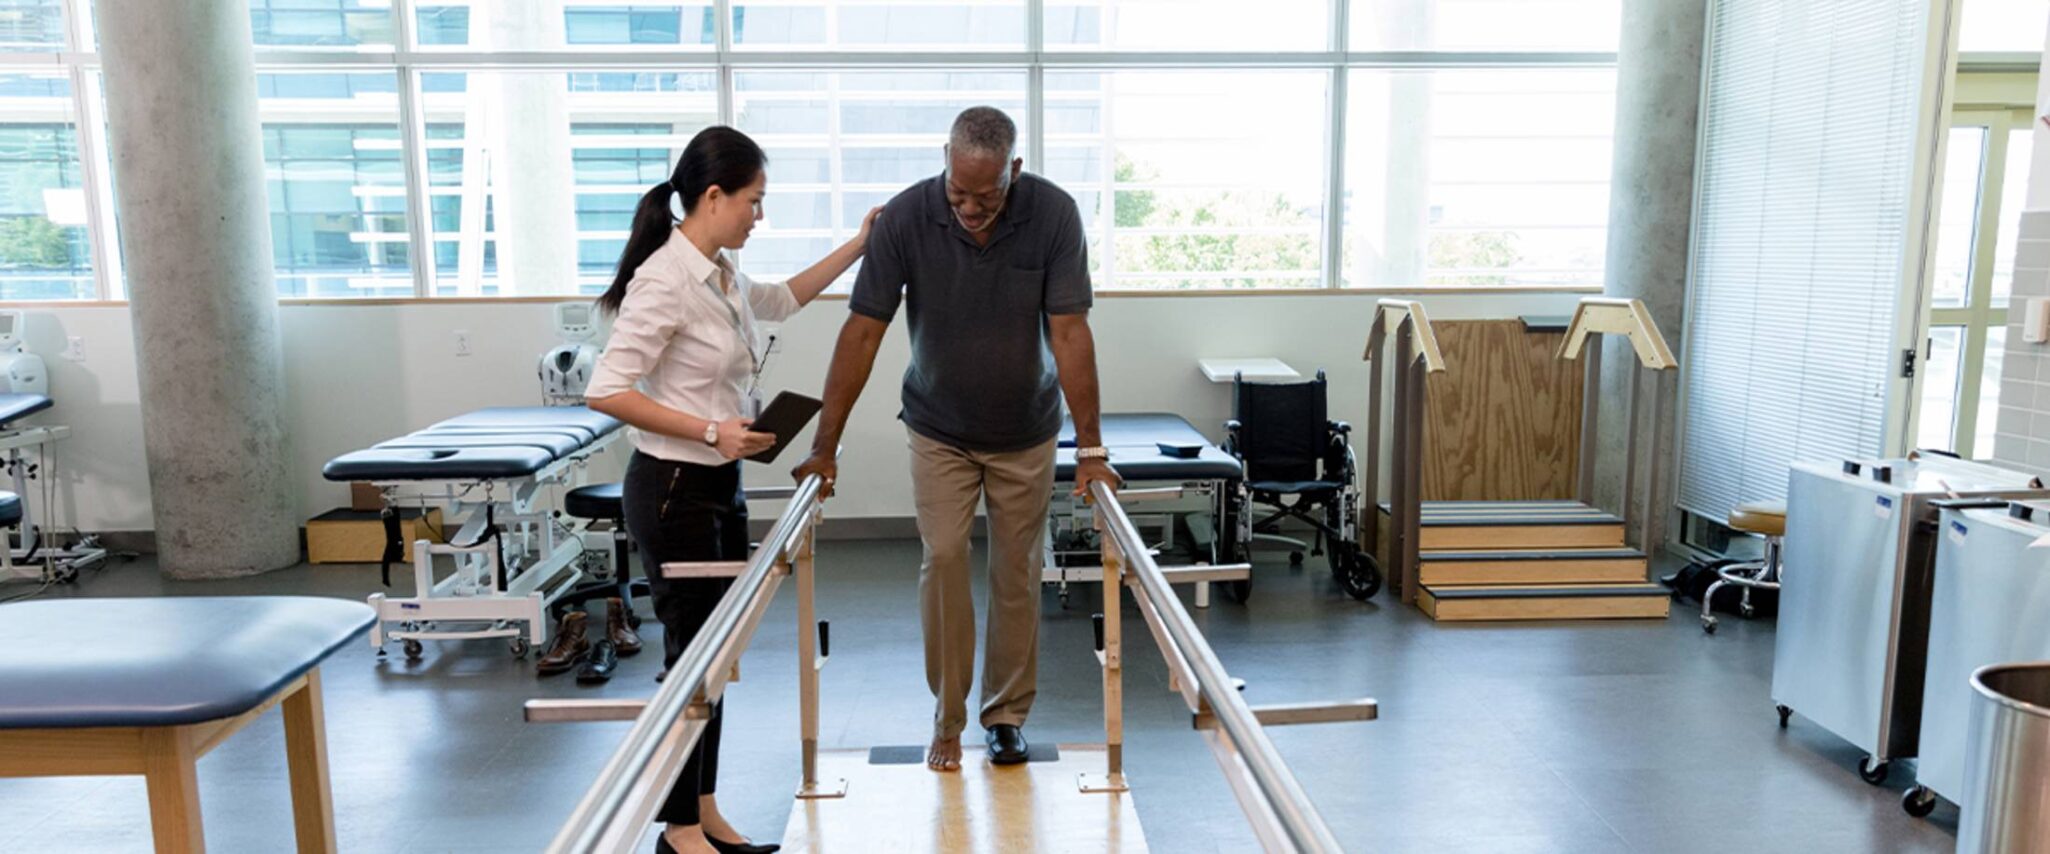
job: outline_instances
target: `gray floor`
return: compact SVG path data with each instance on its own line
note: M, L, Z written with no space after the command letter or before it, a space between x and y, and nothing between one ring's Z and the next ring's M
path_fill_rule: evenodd
M1780 731L1768 697L1772 624L1730 620L1711 638L1685 613L1660 623L1441 626L1383 601L1362 606L1337 592L1314 559L1309 571L1263 562L1251 607L1223 602L1196 617L1229 670L1247 680L1253 703L1373 696L1383 705L1377 722L1273 729L1272 738L1339 838L1353 851L1594 852L1631 851L1950 851L1956 810L1945 804L1930 821L1908 818L1896 804L1909 773L1878 789L1857 779L1855 750L1802 719ZM378 661L366 645L352 646L325 665L328 733L341 849L371 852L534 851L546 842L624 731L626 724L530 725L520 722L520 702L532 696L645 696L660 662L652 652L626 661L610 685L585 691L563 677L540 680L496 642L432 645L424 662ZM920 743L930 726L914 606L915 543L827 542L821 545L820 614L834 623L834 658L824 677L824 738L829 749ZM1165 686L1165 671L1143 630L1129 633L1127 752L1139 813L1153 851L1248 851L1255 846L1210 754ZM743 665L743 681L731 688L720 792L725 811L756 838L779 838L790 808L797 759L792 592L784 589ZM147 851L145 790L137 779L0 780L0 852ZM200 763L206 834L214 852L282 852L292 847L280 721L270 714ZM1101 696L1086 603L1065 611L1049 592L1041 639L1041 694L1028 734L1045 741L1101 742ZM377 585L374 567L300 567L253 580L204 584L163 583L146 560L105 570L49 595L115 596L289 593L359 597Z

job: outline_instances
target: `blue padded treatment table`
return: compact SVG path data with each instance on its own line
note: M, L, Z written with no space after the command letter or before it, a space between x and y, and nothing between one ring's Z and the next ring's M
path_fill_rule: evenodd
M50 408L54 402L47 396L35 394L0 394L0 427L4 427L14 421Z
M428 449L510 447L527 447L545 450L558 459L573 453L585 444L566 433L516 433L508 432L440 433L429 430L378 443L374 449Z
M500 431L525 431L533 429L559 430L570 429L583 431L589 441L620 429L622 425L618 420L582 407L495 407L475 411L440 422L421 432L436 431L446 428L488 428Z
M1101 430L1104 446L1110 450L1110 462L1121 477L1130 482L1214 480L1236 482L1243 478L1243 466L1238 460L1211 443L1181 416L1170 413L1108 413L1101 416ZM1075 468L1075 441L1072 419L1065 421L1057 444L1056 479L1061 482L1072 482ZM1157 445L1161 443L1201 445L1198 456L1191 458L1176 457L1161 452Z
M502 407L484 409L451 418L426 429L335 458L324 466L323 475L329 481L497 480L530 477L622 428L621 422L583 407Z
M488 447L447 447L422 449L374 448L345 454L330 461L323 467L323 476L331 481L478 480L516 479L535 475L559 459L547 450L530 446Z
M203 851L195 761L272 706L282 704L297 837L300 851L334 851L335 841L322 720L319 663L371 626L374 611L362 603L314 597L154 597L125 599L45 599L0 606L0 644L25 654L0 656L0 777L132 774L147 777L153 834L158 852Z

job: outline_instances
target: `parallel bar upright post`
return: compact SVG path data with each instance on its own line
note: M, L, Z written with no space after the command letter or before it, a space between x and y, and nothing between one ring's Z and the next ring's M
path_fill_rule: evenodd
M800 795L815 792L818 787L817 762L819 730L819 673L817 665L817 651L814 566L815 532L808 528L796 550L793 572L797 596L799 693L800 697L802 781Z
M1105 529L1103 511L1099 507L1093 514L1101 543L1104 638L1103 680L1105 700L1106 758L1107 784L1120 787L1124 781L1122 765L1123 725L1121 635L1121 590L1124 583L1126 559L1116 540Z

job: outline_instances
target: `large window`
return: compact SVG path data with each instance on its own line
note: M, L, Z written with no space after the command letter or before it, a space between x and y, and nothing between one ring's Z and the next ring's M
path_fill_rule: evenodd
M1601 286L1605 258L1615 91L1613 70L1515 70L1362 71L1351 76L1342 282L1347 286Z
M1059 183L1077 202L1100 290L1583 288L1602 284L1619 0L838 0L244 0L255 45L264 160L279 295L292 298L557 296L595 293L611 280L640 196L667 175L692 134L723 122L753 134L772 158L765 219L741 257L750 273L771 280L800 271L853 234L866 210L940 170L946 127L962 107L994 104L1018 120L1026 168ZM64 17L86 0L0 0L0 298L121 296L120 274L94 262L114 255L110 170L93 168L104 114L98 98L91 28Z
M81 299L96 295L88 233L87 201L70 80L64 73L0 73L0 138L0 300Z

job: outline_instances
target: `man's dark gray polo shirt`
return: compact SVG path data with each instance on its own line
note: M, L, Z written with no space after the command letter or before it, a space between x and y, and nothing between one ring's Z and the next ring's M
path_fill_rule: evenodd
M923 180L889 201L873 231L849 302L853 312L889 323L902 301L906 306L913 354L903 382L901 419L917 434L966 450L984 452L1017 451L1055 438L1061 425L1060 388L1050 345L1048 315L1084 313L1093 299L1080 216L1073 198L1054 184L1030 174L1019 175L986 247L980 246L956 220L946 199L943 176Z

